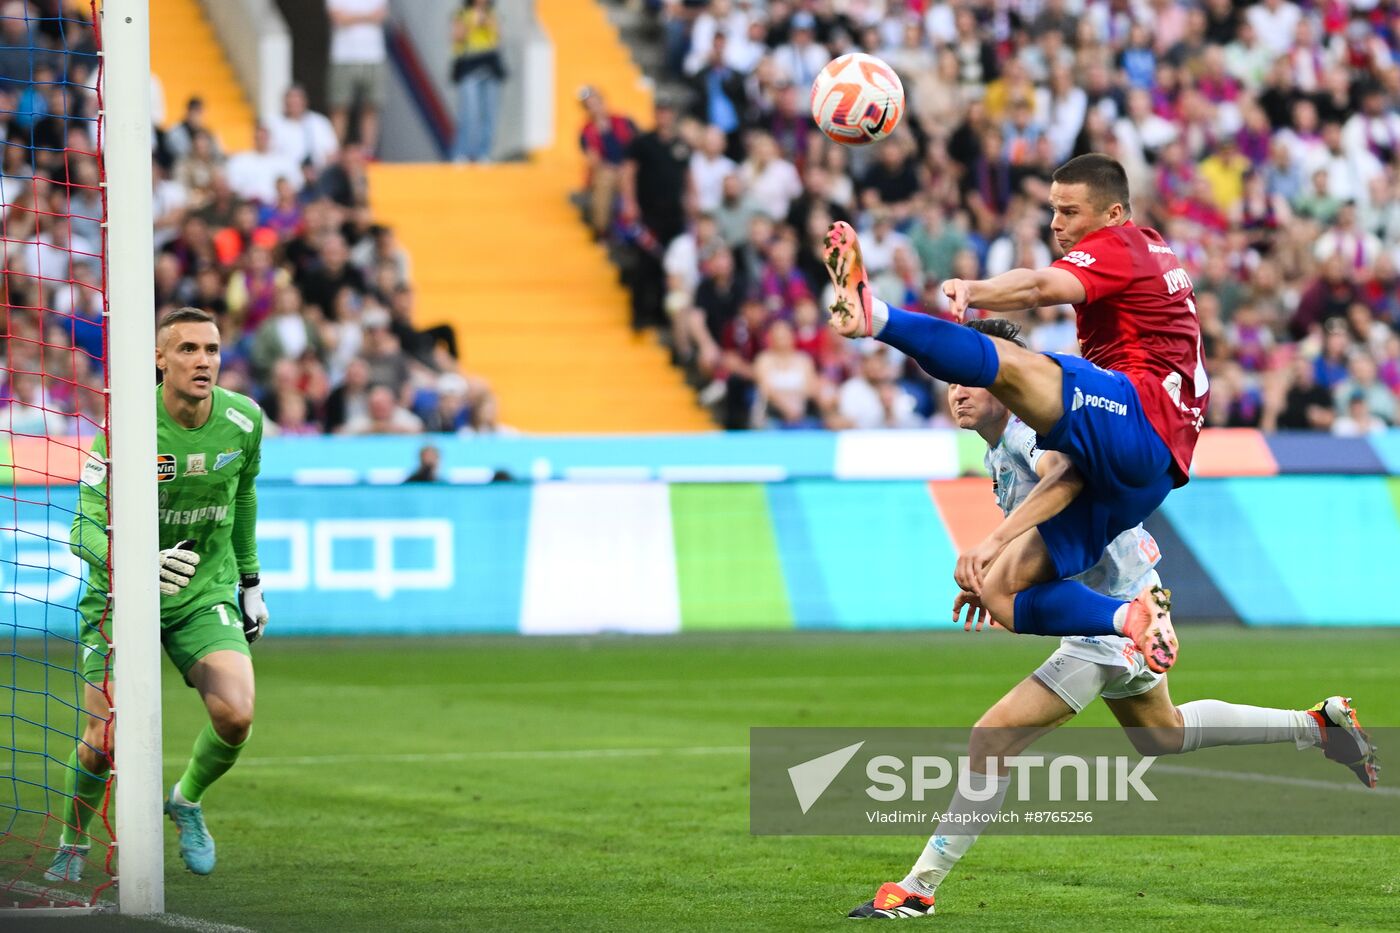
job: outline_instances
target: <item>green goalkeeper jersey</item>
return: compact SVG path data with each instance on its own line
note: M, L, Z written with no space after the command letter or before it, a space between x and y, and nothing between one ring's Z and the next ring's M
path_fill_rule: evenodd
M166 549L188 539L201 558L194 578L178 594L161 597L162 623L174 622L203 605L232 600L240 574L257 573L255 476L259 473L263 415L256 403L244 396L215 386L209 419L200 428L188 429L177 423L167 412L157 387L157 473L160 547ZM107 445L105 436L99 434L84 467L79 488L79 506L71 530L72 550L90 565L89 584L79 604L83 618L94 624L102 616L109 587L107 564L108 554Z

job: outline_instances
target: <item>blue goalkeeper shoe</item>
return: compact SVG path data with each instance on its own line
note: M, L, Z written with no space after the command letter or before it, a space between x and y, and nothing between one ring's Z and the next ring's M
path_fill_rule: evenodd
M165 803L165 812L177 828L180 854L187 868L193 873L199 875L209 875L214 869L216 860L214 840L207 830L200 804L179 804L174 799L175 789Z
M1321 739L1321 748L1328 759L1342 764L1352 771L1366 787L1375 788L1378 784L1379 764L1376 757L1376 748L1361 725L1349 697L1332 696L1312 707L1307 713L1318 723Z
M87 856L90 850L90 845L60 844L58 849L50 866L44 873L45 880L52 882L77 882L81 880Z

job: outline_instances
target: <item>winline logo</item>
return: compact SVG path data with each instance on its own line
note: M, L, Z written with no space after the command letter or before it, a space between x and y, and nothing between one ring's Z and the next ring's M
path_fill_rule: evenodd
M1134 762L1125 756L1023 755L978 759L986 770L974 769L968 755L953 759L934 755L917 755L906 758L888 754L870 756L865 762L865 797L876 802L924 802L929 793L948 789L956 782L956 791L969 801L988 801L998 793L998 782L989 776L1004 768L1016 790L1016 801L1029 801L1038 778L1043 774L1046 785L1045 799L1054 802L1096 802L1157 801L1157 797L1143 779L1157 758L1148 756ZM866 743L859 742L789 767L787 773L802 813L807 814Z

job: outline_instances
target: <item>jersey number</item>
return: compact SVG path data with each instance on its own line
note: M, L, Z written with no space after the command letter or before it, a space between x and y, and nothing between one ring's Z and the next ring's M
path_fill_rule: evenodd
M221 624L227 626L234 626L236 623L230 620L227 613L225 604L216 604L215 609L221 620Z

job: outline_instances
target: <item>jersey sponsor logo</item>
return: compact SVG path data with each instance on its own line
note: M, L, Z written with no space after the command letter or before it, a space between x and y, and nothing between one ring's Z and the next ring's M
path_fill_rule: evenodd
M175 455L169 454L158 454L156 463L157 475L157 482L162 483L174 480L176 476L176 459Z
M1076 387L1072 404L1072 410L1078 410L1085 407L1097 408L1121 416L1127 416L1127 407L1125 403L1097 395L1085 394L1080 388Z
M216 455L212 470L217 471L235 461L242 453L242 449L233 449L224 451Z
M247 416L232 407L228 407L225 413L226 417L246 433L252 433L254 429L254 424Z
M187 456L187 463L185 473L186 476L203 475L207 475L206 462L206 455L202 452L197 453L192 453Z
M1184 269L1177 267L1162 274L1168 293L1172 294L1184 290L1192 289L1192 282Z
M160 523L166 525L187 525L209 521L221 522L226 518L229 506L225 505L219 505L187 510L173 509L162 509L159 513Z
M1147 248L1150 253L1161 254L1174 255L1173 250L1168 246L1148 243Z
M1096 262L1096 258L1083 250L1073 250L1063 257L1064 261L1068 262L1082 268L1087 268Z
M89 452L86 459L80 477L80 483L92 487L96 487L106 480L107 474L107 466L102 459Z
M1181 400L1182 386L1182 377L1180 373L1172 372L1163 379L1162 386L1181 412L1189 417L1193 426L1198 432L1203 429L1204 421L1204 415L1201 408L1197 406L1188 406Z

